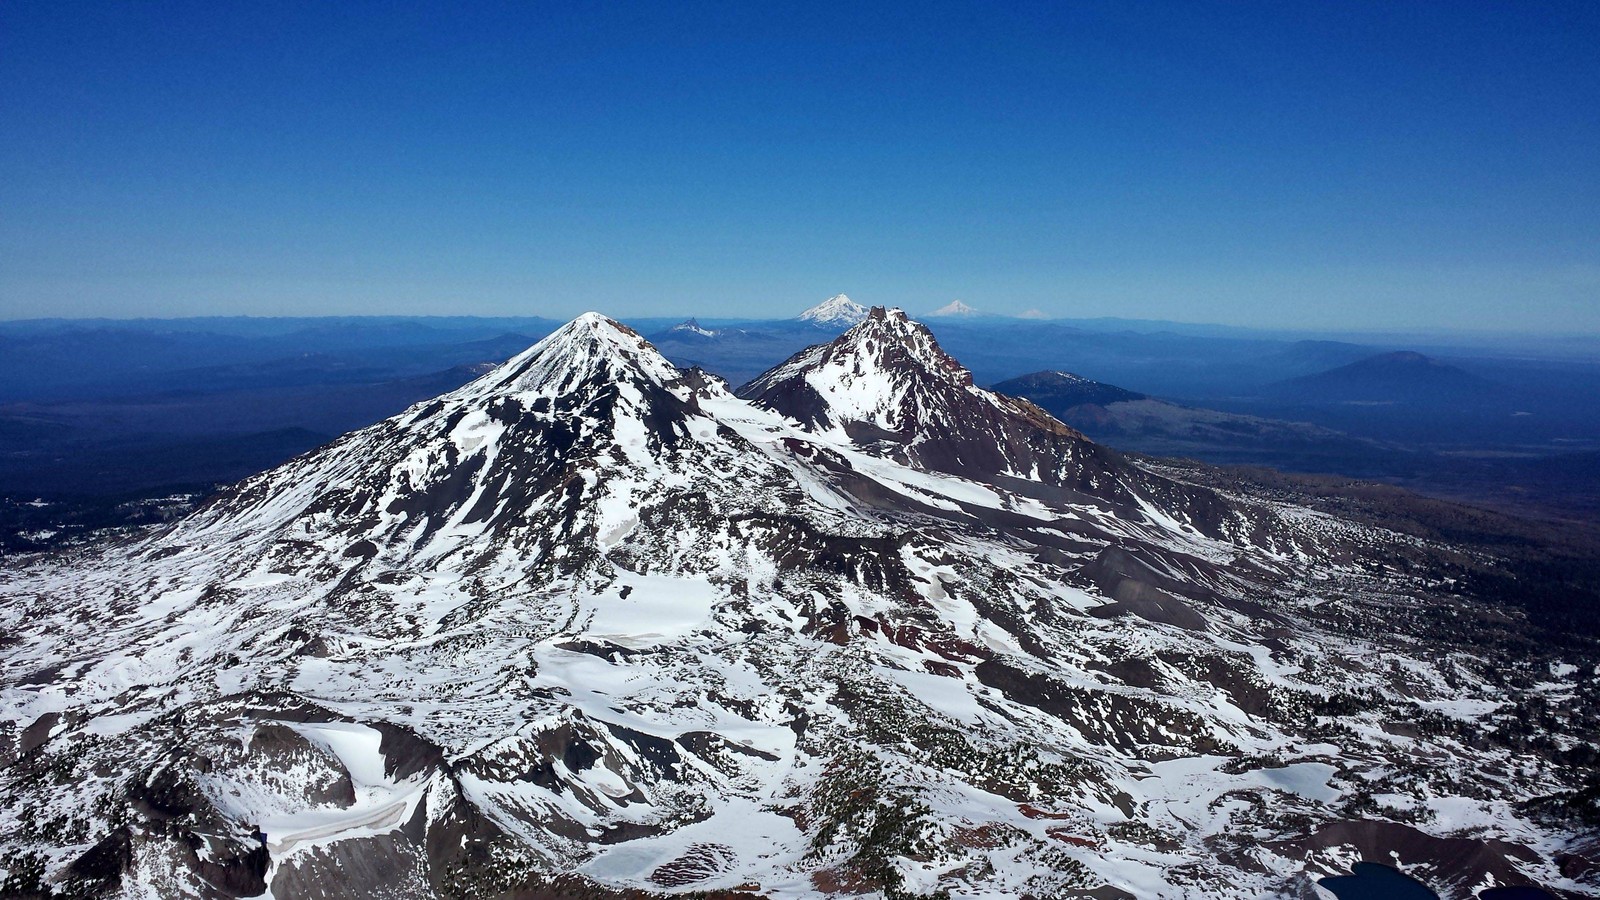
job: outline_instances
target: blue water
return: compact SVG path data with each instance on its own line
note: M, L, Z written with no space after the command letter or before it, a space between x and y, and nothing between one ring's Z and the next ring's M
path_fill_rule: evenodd
M1361 861L1352 867L1353 874L1346 876L1331 876L1321 879L1319 884L1333 893L1341 900L1439 900L1438 895L1422 883L1389 866ZM1540 888L1525 886L1487 888L1478 894L1478 900L1554 900L1554 896Z
M1438 895L1420 882L1390 867L1375 863L1361 862L1352 867L1353 875L1324 877L1319 884L1333 893L1341 900L1439 900Z

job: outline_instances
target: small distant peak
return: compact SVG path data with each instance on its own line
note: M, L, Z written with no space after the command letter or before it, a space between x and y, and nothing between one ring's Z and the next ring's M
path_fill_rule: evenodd
M679 333L691 333L708 337L714 336L718 333L714 330L707 329L700 325L696 319L692 317L681 323L673 327L668 331Z
M1401 350L1374 357L1371 359L1384 361L1392 363L1411 365L1427 365L1436 364L1436 360L1417 351Z
M800 314L797 319L820 327L831 328L847 328L860 322L868 316L867 308L853 301L843 293L835 295Z
M1436 358L1412 350L1401 350L1372 355L1340 368L1354 370L1400 372L1427 372L1460 371Z
M1034 386L1051 386L1056 387L1094 385L1098 383L1075 373L1062 370L1043 370L1009 379L1007 383Z
M955 317L974 316L978 314L977 310L956 298L944 306L929 313L929 317Z
M1147 399L1146 395L1096 381L1074 373L1058 370L1045 370L998 382L991 387L999 393L1032 401L1053 414L1059 415L1074 407L1085 404L1105 406L1114 403Z

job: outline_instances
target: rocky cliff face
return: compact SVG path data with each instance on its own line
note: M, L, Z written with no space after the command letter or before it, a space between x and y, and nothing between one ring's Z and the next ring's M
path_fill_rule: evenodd
M1542 740L1520 739L1502 720L1520 705L1558 696L1575 718L1593 704L1591 669L1542 657L1515 671L1446 624L1506 620L1447 581L1452 550L1251 494L1204 489L1101 449L1030 405L978 389L921 325L881 308L837 340L802 353L739 392L700 372L677 370L625 326L588 314L471 384L239 484L173 527L90 554L9 562L0 573L0 888L4 896L641 896L687 891L732 895L1238 896L1297 895L1368 847L1405 837L1405 862L1451 886L1527 880L1580 891L1578 831L1524 803L1578 791L1580 738L1556 721Z

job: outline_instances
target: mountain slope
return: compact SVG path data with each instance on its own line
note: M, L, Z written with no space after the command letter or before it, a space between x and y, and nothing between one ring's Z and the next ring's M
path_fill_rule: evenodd
M91 553L18 562L0 569L0 887L5 896L643 896L692 890L729 896L906 895L1299 896L1371 845L1457 892L1486 880L1580 888L1555 858L1583 851L1570 828L1516 804L1575 792L1587 669L1516 646L1520 665L1460 634L1504 636L1515 613L1487 609L1448 585L1456 550L1271 499L1204 489L1098 449L1035 408L982 391L904 314L880 309L850 333L758 379L757 404L737 398L715 377L673 367L637 333L587 314L476 381L242 483L172 527ZM1512 706L1548 695L1573 698L1545 744L1518 737ZM1221 509L1209 533L1185 518L1198 497ZM985 429L996 455L980 456L968 429Z

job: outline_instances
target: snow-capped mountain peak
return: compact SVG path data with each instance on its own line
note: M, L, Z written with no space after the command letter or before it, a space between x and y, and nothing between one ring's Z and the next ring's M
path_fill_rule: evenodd
M559 565L569 569L583 564L584 534L603 534L633 501L630 486L651 479L661 460L695 439L700 399L729 396L718 380L676 368L634 330L602 315L587 312L479 379L230 488L178 529L197 542L236 540L239 534L292 535L294 540L332 550L348 546L381 547L390 563L438 565L442 559L514 553L535 566L549 563L560 546Z
M738 396L813 428L832 431L845 439L905 463L952 474L984 479L1026 479L1069 490L1091 502L1127 507L1136 505L1133 486L1144 479L1111 454L1029 402L976 387L968 370L942 349L929 328L898 309L873 308L865 320L829 343L810 347L737 391Z
M595 312L587 312L577 317L528 349L461 390L466 396L480 396L491 393L564 393L580 382L593 379L614 380L626 370L658 386L678 379L678 370L637 332L625 325Z
M978 315L978 311L956 298L949 303L927 314L930 317L968 317Z
M851 327L866 318L868 313L867 308L853 301L846 295L841 293L833 296L800 314L797 319L822 328L834 329Z
M941 350L927 327L910 319L903 310L873 307L862 321L832 341L804 350L738 391L740 395L806 422L843 426L849 423L865 423L891 432L915 427L919 403L935 385L959 391L972 385L971 373Z
M860 361L857 371L874 367L884 371L908 367L917 368L931 375L962 385L970 385L972 380L970 372L940 347L932 332L925 325L912 319L900 308L881 307L872 307L862 321L832 343L836 356L848 355Z
M705 328L699 324L697 320L692 317L668 330L669 332L676 333L686 333L693 334L705 337L714 337L718 332L714 330Z

